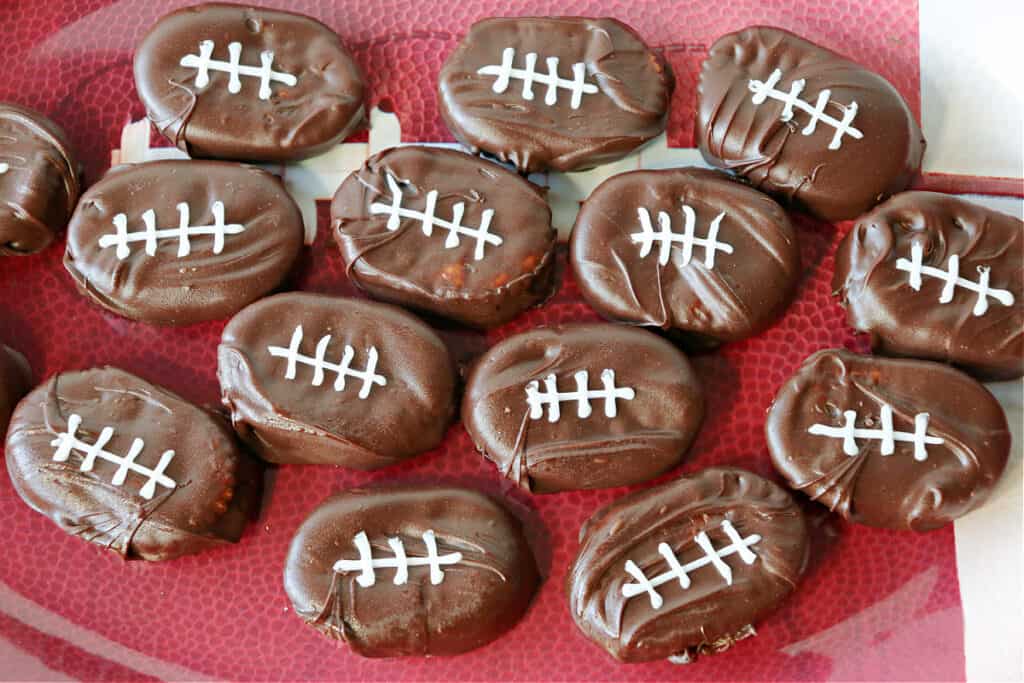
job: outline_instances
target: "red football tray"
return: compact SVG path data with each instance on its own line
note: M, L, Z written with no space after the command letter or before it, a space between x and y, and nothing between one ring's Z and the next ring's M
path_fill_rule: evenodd
M67 535L19 501L5 473L0 475L0 520L6 551L0 554L0 646L38 663L40 678L131 679L562 680L964 679L963 629L952 526L929 534L898 533L850 525L809 504L815 540L813 562L794 597L757 627L758 636L691 665L620 665L579 634L568 613L563 583L581 522L625 489L532 496L511 490L475 450L461 425L455 425L441 448L399 466L368 474L333 467L289 466L271 469L265 508L238 545L163 564L129 563ZM346 486L392 480L449 481L502 493L528 519L548 579L524 620L510 633L485 648L453 659L364 660L316 634L293 615L282 585L282 566L288 542L300 521L328 494ZM917 2L832 0L647 3L637 0L547 2L362 0L265 1L316 16L340 34L369 77L371 102L398 113L405 141L451 141L438 116L434 87L441 62L472 21L494 14L571 14L618 17L632 25L671 61L678 81L668 137L671 146L691 147L697 73L707 48L719 35L757 22L782 26L843 53L888 77L919 114ZM80 0L42 2L0 1L0 42L4 47L0 98L41 110L66 128L84 163L88 183L103 174L125 123L145 116L133 87L131 61L134 43L158 16L183 2ZM0 259L0 340L26 353L39 381L57 371L106 364L117 365L207 405L218 403L215 350L224 322L160 329L109 315L77 294L61 263L63 239L39 256ZM797 300L766 334L693 359L709 396L708 418L684 465L664 478L712 465L731 464L773 477L763 436L763 416L778 385L814 350L835 346L863 348L845 326L843 313L828 293L833 250L844 228L795 216L806 272ZM444 330L463 359L506 336L541 324L596 319L567 273L551 302L486 335ZM321 203L318 239L299 264L289 285L303 290L352 294L339 255L326 237L327 210ZM0 678L33 672L0 668Z

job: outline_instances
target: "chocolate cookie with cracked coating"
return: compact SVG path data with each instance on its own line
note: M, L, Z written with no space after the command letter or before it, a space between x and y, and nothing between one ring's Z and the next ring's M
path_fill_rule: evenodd
M780 315L793 297L801 272L797 237L783 209L769 197L719 172L696 168L628 172L614 176L599 185L581 206L571 237L571 264L583 296L603 316L618 321L679 332L701 346L746 338L766 328Z
M474 151L483 151L512 164L525 173L547 170L569 171L584 169L614 161L664 131L675 79L667 62L625 24L609 18L553 17L490 18L475 23L442 67L439 83L439 103L442 117L455 137Z
M0 433L5 435L10 417L20 399L30 390L32 378L31 370L25 357L15 350L0 343Z
M769 410L765 428L772 462L791 486L853 522L885 528L925 531L942 527L981 505L993 490L1007 463L1011 438L1001 405L984 386L957 370L936 362L865 357L842 350L826 350L813 354L782 387Z
M571 615L583 633L617 659L630 663L669 658L674 663L691 662L699 655L723 652L740 640L755 635L754 625L776 609L796 586L805 568L809 544L804 516L790 494L777 485L750 472L734 468L711 468L626 496L597 511L581 528L579 550L566 578Z
M364 78L350 53L331 29L310 17L289 12L238 5L211 3L178 9L161 18L140 42L133 59L136 88L153 124L169 140L192 157L258 161L290 161L319 154L334 146L364 125Z
M289 548L284 575L285 588L297 615L323 635L345 642L355 653L366 657L451 656L484 646L514 626L525 613L540 582L537 566L519 521L489 497L467 489L439 486L390 485L385 487L347 490L328 498L301 525Z
M526 490L541 493L631 485L657 476L678 464L698 432L704 413L703 391L686 357L669 342L652 333L635 328L609 324L582 324L540 328L505 339L483 355L469 374L461 412L466 429L482 454L497 465L500 472Z
M36 253L45 248L66 225L73 211L80 192L80 167L74 156L63 131L54 123L37 112L9 103L0 103L0 256Z
M699 81L696 138L701 153L709 164L741 174L757 188L827 221L853 219L890 195L905 190L919 170L926 143L912 112L899 92L885 78L835 53L781 29L754 26L722 37L714 43L703 65Z
M368 159L362 168L350 175L338 189L331 207L333 232L352 281L374 297L442 316L483 329L503 324L549 295L553 286L555 233L551 226L551 212L541 189L494 163L457 151L426 147L409 146L387 149Z
M438 446L454 414L455 369L445 344L426 324L397 307L359 300L296 292L267 297L242 311L225 326L218 352L218 372L224 405L229 409L236 432L265 459L277 463L332 464L366 471L388 466Z
M954 197L933 192L908 192L897 195L861 218L840 244L836 253L833 289L846 307L849 325L870 335L873 349L878 353L950 362L983 380L1009 379L1024 376L1024 221Z
M30 507L50 519L66 532L110 550L128 559L167 560L238 541L253 510L258 507L262 485L262 469L257 461L240 451L226 422L169 391L116 368L106 367L56 374L25 397L13 414L6 442L6 466L16 491Z

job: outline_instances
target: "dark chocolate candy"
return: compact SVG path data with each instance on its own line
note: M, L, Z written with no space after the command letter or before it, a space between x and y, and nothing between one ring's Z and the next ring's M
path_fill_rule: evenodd
M550 169L564 171L583 169L615 160L664 131L674 82L670 66L629 27L615 19L570 17L489 18L475 23L441 69L439 85L439 102L442 116L455 137L474 151L482 150L515 165L521 171L532 172Z
M303 243L303 216L278 178L262 170L233 163L172 160L116 167L84 194L69 226L64 265L83 293L108 310L132 319L161 324L186 324L227 317L278 286L289 271Z
M31 388L31 370L24 356L6 345L0 344L0 435L5 434L11 414L19 401Z
M518 520L490 498L465 488L395 485L374 489L352 489L336 494L320 505L300 527L288 552L284 576L285 588L297 614L308 624L328 637L346 642L356 654L372 657L455 655L488 644L513 626L523 616L540 582L537 567Z
M218 351L218 371L224 404L229 408L236 432L267 460L280 463L332 464L363 470L382 468L438 446L454 413L455 371L443 341L420 320L396 307L359 300L304 293L286 293L263 299L237 314L225 328Z
M853 354L844 350L825 350L812 355L782 387L768 413L766 433L773 464L792 486L852 521L878 527L924 531L939 528L984 503L1007 463L1010 441L1006 418L997 400L979 383L951 367L927 361L886 359Z
M899 92L882 77L818 45L778 28L752 27L717 39L702 67L698 90L696 137L702 155L710 164L742 174L756 187L826 220L842 220L856 217L890 195L906 188L920 168L925 142L915 118Z
M571 263L583 296L597 311L607 318L639 325L678 330L703 340L732 341L754 335L774 321L791 300L801 272L799 250L793 229L783 209L771 199L722 173L696 168L628 172L611 177L596 188L581 207L571 237Z
M775 609L794 589L806 564L808 541L805 519L790 494L772 482L739 468L712 468L626 496L595 512L580 531L580 549L566 579L572 616L583 633L619 660L633 662L667 658L676 663L690 662L700 654L717 653L754 634L753 625Z
M457 151L411 146L388 149L370 158L340 186L332 205L333 230L352 281L375 297L441 315L476 327L491 327L502 324L548 295L551 289L556 235L551 226L551 213L541 189L493 163Z
M508 338L492 348L477 362L468 379L462 410L464 425L480 451L497 465L500 472L526 490L539 493L629 485L655 477L679 463L696 434L703 418L704 405L701 387L685 356L670 343L649 331L612 324L582 324L537 329Z
M36 112L8 103L0 103L0 255L24 254L38 252L50 244L56 233L65 228L80 193L79 167L62 130L54 123Z
M19 405L12 418L6 442L7 469L17 492L30 507L51 519L66 532L130 558L158 561L195 553L238 540L251 513L258 506L262 480L260 464L240 451L226 422L162 388L116 368L104 367L78 372L58 373L30 393Z
M1006 379L1024 376L1024 221L950 196L927 192L909 192L897 195L860 219L840 245L836 255L833 287L845 305L850 326L870 334L875 352L951 362L982 379Z
M161 133L190 156L243 160L284 161L305 158L328 150L364 124L364 80L357 65L334 31L308 16L281 11L228 4L208 4L182 8L161 18L141 41L134 56L135 86L151 120Z

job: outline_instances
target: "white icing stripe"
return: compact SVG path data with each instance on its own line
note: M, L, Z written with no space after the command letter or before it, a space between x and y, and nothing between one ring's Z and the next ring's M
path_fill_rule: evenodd
M180 66L197 69L194 82L196 87L203 88L209 84L209 70L229 73L228 92L235 94L241 91L241 76L260 78L258 97L262 100L268 100L272 93L270 86L272 81L291 87L297 85L297 77L288 73L274 71L272 67L274 52L264 50L260 55L260 67L240 65L242 46L239 42L228 43L229 62L211 59L216 44L211 40L205 40L200 43L198 55L190 54L180 59Z
M704 249L703 265L709 269L714 267L716 250L731 255L734 251L732 245L717 240L721 221L726 216L724 212L718 214L712 221L706 238L695 238L696 215L694 210L684 203L682 207L685 221L683 234L674 233L671 228L671 218L667 212L661 211L658 215L659 230L655 232L651 220L649 211L643 207L638 207L638 215L641 226L641 232L630 234L631 240L640 245L640 257L645 258L651 253L654 243L659 243L658 263L664 266L669 264L672 246L675 242L682 245L680 266L687 266L691 261L694 247L698 246Z
M705 530L700 532L694 539L703 552L703 556L684 565L680 564L675 553L666 542L659 543L658 550L668 566L669 570L651 579L631 560L625 562L625 570L637 583L623 584L622 595L627 599L646 593L649 597L652 608L659 609L663 606L663 599L656 589L660 586L673 580L678 580L682 589L689 589L691 582L688 573L707 565L712 565L722 577L728 585L732 585L733 579L732 568L722 559L736 553L744 563L750 566L758 557L749 548L763 539L758 533L742 538L728 520L724 520L720 527L731 543L721 549L716 550Z
M492 86L493 92L500 94L508 89L511 79L523 80L522 93L523 99L534 100L533 86L535 82L547 86L544 103L550 107L557 103L557 90L561 88L571 91L570 107L576 110L580 107L583 94L597 94L599 90L596 85L586 82L586 66L584 62L577 62L572 65L573 80L561 79L558 74L559 58L551 57L546 58L547 74L538 73L535 69L538 58L537 53L531 52L524 56L524 68L513 68L516 52L514 47L508 47L503 50L501 65L489 65L479 68L477 74L497 77Z
M429 567L431 585L443 583L444 575L441 565L454 565L462 560L462 554L458 551L439 556L435 534L431 529L422 534L427 553L427 557L411 557L407 555L402 540L396 537L388 538L388 544L394 556L393 558L374 558L368 537L364 531L360 531L353 539L360 558L353 560L341 559L334 564L333 569L336 573L360 572L356 580L361 587L372 587L376 582L376 568L396 568L393 584L400 586L408 582L408 567L423 566Z
M98 243L101 249L116 246L116 256L120 261L131 255L130 242L145 242L145 253L150 256L156 255L158 241L164 239L178 239L178 259L191 253L191 237L207 235L214 235L213 254L222 253L225 242L225 235L242 233L246 228L241 224L225 224L224 207L222 202L216 201L210 206L214 219L214 225L190 226L190 211L187 203L179 203L176 207L179 214L179 226L175 228L160 229L156 228L156 218L155 211L150 209L141 214L145 229L138 232L128 232L126 214L122 213L116 214L113 218L116 233L100 236Z
M139 438L134 439L127 454L123 457L104 450L114 434L114 429L108 426L103 428L94 443L90 444L80 440L76 436L82 420L78 414L71 414L68 418L66 431L58 435L50 444L57 449L51 459L56 462L67 462L72 452L77 451L85 455L79 469L83 472L89 472L93 470L96 460L101 459L119 466L110 482L115 486L123 486L130 471L147 477L146 482L140 490L139 495L147 499L153 498L157 484L169 489L176 489L176 482L164 473L175 455L173 450L164 451L156 468L150 469L137 463L136 459L145 447L144 441Z
M537 379L530 382L525 387L527 404L530 410L529 416L533 421L543 417L545 405L548 410L548 421L554 423L560 419L560 403L572 401L577 402L577 416L581 419L588 418L592 413L590 401L595 399L604 401L604 413L606 417L613 418L617 416L616 399L631 400L635 398L635 391L630 387L615 387L615 372L611 369L604 369L601 374L602 389L596 390L589 389L589 372L585 370L578 371L573 375L577 390L569 392L558 392L555 374L549 374L544 380L545 392L540 392L540 383Z
M929 413L916 413L914 420L915 429L913 433L893 430L893 412L891 406L883 403L880 410L881 429L856 428L857 411L849 410L844 412L844 423L842 427L822 424L815 424L808 428L809 434L842 439L844 452L850 456L857 456L861 451L856 439L881 441L880 454L884 456L892 455L895 450L895 442L908 442L914 444L914 459L921 462L927 459L927 445L938 445L944 443L944 439L927 434Z
M10 165L6 162L0 162L0 175L7 173L10 168Z
M945 284L940 294L939 303L948 303L952 302L957 286L976 293L977 297L973 311L973 316L983 316L989 308L988 300L989 296L1005 306L1012 306L1015 300L1012 293L1007 290L989 288L990 268L986 266L977 266L978 281L976 282L960 277L960 258L958 254L953 254L948 257L947 266L945 270L931 266L923 265L923 247L919 242L911 245L911 259L899 258L896 262L896 269L907 272L909 285L914 291L919 291L922 285L922 277L927 276L943 280Z
M781 69L775 69L766 81L750 79L747 87L753 94L752 103L759 106L769 98L783 102L784 106L779 119L786 123L793 118L794 107L810 115L810 120L800 132L806 136L813 134L819 121L823 122L836 130L827 148L831 150L840 149L844 133L856 139L864 138L862 132L851 126L858 111L858 104L854 101L844 107L840 105L844 110L843 119L839 120L825 113L831 94L829 89L822 90L813 106L799 98L806 85L805 79L799 79L793 82L788 93L775 88L783 76Z
M356 353L351 345L345 345L340 363L332 363L325 360L326 354L332 338L331 335L325 335L318 341L314 358L298 352L304 337L303 327L299 325L294 330L288 347L269 346L268 351L271 356L287 358L285 379L294 380L297 374L297 364L313 367L314 372L311 384L318 387L324 383L325 371L331 371L337 374L332 388L338 393L346 388L346 378L351 377L362 381L358 395L359 399L367 399L374 385L384 386L388 383L384 376L376 373L378 358L378 350L372 346L367 350L367 367L361 371L350 367Z

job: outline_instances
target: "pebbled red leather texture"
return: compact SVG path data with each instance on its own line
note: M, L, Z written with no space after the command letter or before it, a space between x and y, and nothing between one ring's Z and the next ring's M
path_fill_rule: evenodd
M964 680L963 629L951 527L925 536L848 525L809 504L815 539L812 565L794 597L732 651L684 666L661 663L621 666L591 644L571 624L563 584L580 525L594 510L626 492L622 489L530 497L508 488L456 424L442 448L397 467L368 474L327 467L288 466L272 469L265 508L238 545L164 564L128 563L68 536L19 501L5 473L0 473L0 521L6 551L0 554L0 646L16 648L51 671L87 680L170 678L397 680L871 680ZM387 480L457 482L504 496L527 522L548 580L524 620L507 636L476 652L450 659L365 660L318 636L291 614L281 578L285 550L297 525L326 495L343 487ZM918 35L915 1L746 0L727 3L620 0L552 2L357 0L267 2L317 16L340 34L369 76L371 99L397 112L407 141L450 141L438 116L434 92L438 67L470 22L494 14L612 15L633 25L649 43L664 50L678 77L668 137L673 146L691 147L696 76L707 47L720 35L758 22L785 27L833 48L886 75L918 111ZM0 40L5 45L0 98L41 110L66 128L85 165L88 183L105 171L123 125L144 115L131 82L133 44L157 17L184 2L81 0L42 2L0 2ZM26 353L39 381L57 371L112 363L208 405L218 403L215 350L223 321L184 328L154 328L106 314L77 294L61 263L63 239L41 255L0 259L0 340ZM763 415L779 384L814 350L839 345L861 349L828 291L833 251L844 228L795 217L807 272L798 296L782 321L760 336L693 359L709 396L708 419L684 466L666 477L712 465L733 464L772 476L763 436ZM454 329L441 330L464 361L504 336L541 324L596 319L563 269L563 285L550 303L485 336ZM321 205L319 240L300 260L289 287L352 295L339 255L326 238L327 212Z

